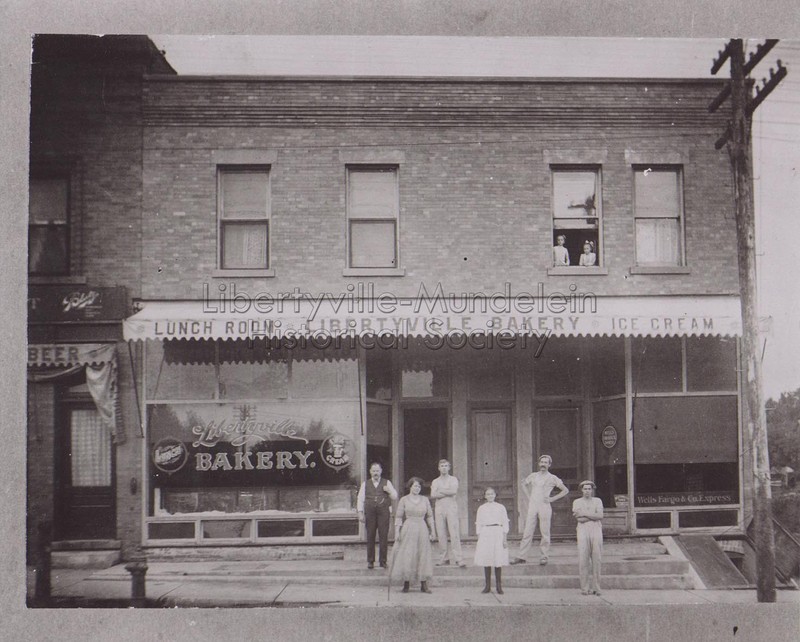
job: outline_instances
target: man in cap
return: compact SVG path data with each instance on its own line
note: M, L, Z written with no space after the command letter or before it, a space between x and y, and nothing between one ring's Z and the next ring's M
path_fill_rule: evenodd
M579 571L582 595L596 594L601 595L599 583L603 540L602 529L603 507L602 500L593 496L595 485L592 480L584 480L579 484L583 496L573 501L573 514L577 520L577 541L579 557Z
M545 565L548 561L551 540L550 533L552 510L550 504L568 494L568 490L561 480L549 471L553 459L548 455L541 455L538 461L538 471L532 473L523 480L522 487L529 499L527 516L518 556L510 563L515 564L526 563L537 524L539 524L541 539L540 547L541 553L540 564ZM558 488L560 492L553 496L551 494L554 488Z

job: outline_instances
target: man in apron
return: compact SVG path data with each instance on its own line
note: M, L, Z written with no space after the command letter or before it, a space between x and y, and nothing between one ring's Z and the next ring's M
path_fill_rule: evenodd
M446 459L441 459L438 464L440 476L432 481L431 488L431 499L435 499L435 523L441 556L436 566L451 564L447 554L452 551L453 563L462 568L466 566L462 559L459 526L459 516L456 498L459 486L458 479L450 474L450 462Z

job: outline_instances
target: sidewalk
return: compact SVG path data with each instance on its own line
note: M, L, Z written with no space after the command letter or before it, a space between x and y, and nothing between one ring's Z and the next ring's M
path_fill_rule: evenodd
M150 562L146 580L146 593L149 604L155 607L468 607L499 606L513 607L538 605L575 606L757 604L754 589L736 590L604 590L600 596L584 596L574 589L505 588L505 595L480 593L484 582L473 575L464 577L463 586L450 584L438 586L435 576L431 583L432 595L422 594L416 585L408 595L401 593L398 581L387 592L386 572L375 568L374 585L349 586L330 582L316 584L308 578L330 570L331 565L341 564L344 572L350 565L342 562L306 561L299 570L297 562L271 561L266 568L256 563L188 562ZM53 569L51 579L54 604L92 606L91 602L125 601L131 597L131 578L122 564L106 569ZM778 602L800 605L800 591L778 590ZM28 594L33 596L34 576L32 569L28 569ZM290 570L303 575L303 581L286 580Z

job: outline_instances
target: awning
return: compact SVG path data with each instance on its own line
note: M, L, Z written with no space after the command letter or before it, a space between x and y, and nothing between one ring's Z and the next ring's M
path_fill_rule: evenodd
M222 339L305 336L362 336L366 335L427 336L453 333L472 334L511 334L568 336L740 336L742 326L738 296L713 296L569 297L546 301L530 298L479 297L475 298L447 297L428 299L294 299L262 301L210 302L197 301L187 302L153 301L143 303L141 310L122 323L125 340ZM230 310L234 302L238 309Z
M110 362L116 358L115 344L29 344L27 351L27 367L47 367L51 366L60 367L95 365L100 365Z
M116 344L28 344L28 382L33 383L44 383L55 382L72 375L84 368L87 387L101 417L117 443L122 443L125 439L124 427L120 419L117 373Z

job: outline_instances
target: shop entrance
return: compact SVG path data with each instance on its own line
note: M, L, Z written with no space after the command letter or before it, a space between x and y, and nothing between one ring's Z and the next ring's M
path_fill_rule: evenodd
M534 468L540 455L549 454L553 460L550 472L560 478L570 491L569 495L552 504L553 513L551 531L555 535L574 535L576 524L571 511L572 501L582 495L576 487L580 481L580 446L581 408L577 406L562 406L558 407L540 407L536 409L536 421L537 439L533 442L537 446L534 456Z
M56 448L56 483L57 489L56 498L54 532L56 538L65 540L84 539L112 539L116 537L115 471L115 455L110 433L92 402L69 402L62 405L62 423Z
M429 495L431 481L438 476L438 461L442 458L448 458L447 440L448 428L448 412L446 408L405 408L403 412L403 449L402 453L403 485L411 476L418 476L425 480L424 494Z
M498 495L496 501L506 506L510 522L510 532L516 532L516 504L514 492L514 480L512 452L511 412L505 409L481 409L472 411L469 446L470 454L469 519L469 532L474 535L475 514L483 501L484 492L487 486L493 487Z

